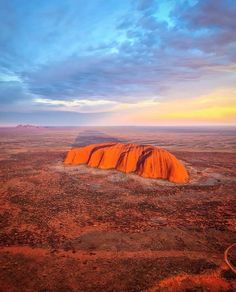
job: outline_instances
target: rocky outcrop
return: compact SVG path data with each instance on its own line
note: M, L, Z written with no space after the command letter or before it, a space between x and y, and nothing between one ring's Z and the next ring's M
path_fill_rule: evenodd
M127 173L134 173L144 177L166 179L172 182L179 183L186 183L189 178L187 171L181 162L173 155L167 151L158 147L147 145L126 144L120 143L114 143L110 143L94 144L78 148L71 149L68 153L64 162L66 164L78 165L79 164L86 164L91 167L95 167L103 169L115 169Z
M42 127L28 124L20 124L15 127L18 129L40 129L44 127Z

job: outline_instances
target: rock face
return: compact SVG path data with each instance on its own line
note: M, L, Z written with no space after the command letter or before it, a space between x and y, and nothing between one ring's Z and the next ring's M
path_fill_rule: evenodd
M86 164L91 167L95 167L103 169L115 169L127 173L134 173L146 178L157 178L166 179L172 182L179 183L184 183L188 181L189 177L185 167L176 158L176 157L167 151L158 147L147 145L126 144L120 143L114 143L93 144L78 148L71 149L68 153L64 162L66 164L78 165L79 164Z

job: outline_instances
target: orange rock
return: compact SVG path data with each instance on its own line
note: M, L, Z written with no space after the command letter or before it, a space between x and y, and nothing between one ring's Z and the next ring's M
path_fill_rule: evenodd
M190 179L184 166L176 158L176 157L167 151L158 147L147 145L126 144L120 143L110 143L94 144L78 148L71 149L68 153L64 162L66 164L71 164L75 165L80 164L86 164L91 167L97 167L103 169L115 169L127 173L135 173L143 177L167 179L172 182L179 183L185 183Z

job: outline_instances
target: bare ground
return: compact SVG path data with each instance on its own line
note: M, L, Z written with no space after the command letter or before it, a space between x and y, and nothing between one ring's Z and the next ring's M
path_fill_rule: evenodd
M236 277L224 260L224 251L232 244L236 242L236 198L236 168L235 141L236 133L234 129L197 129L145 128L68 128L47 129L0 129L1 152L0 159L0 201L0 260L1 264L0 281L0 290L5 291L232 291L236 289ZM98 141L107 140L110 136L112 141L144 143L161 146L169 150L184 162L192 178L188 184L178 185L161 180L145 179L132 174L127 175L113 170L105 171L82 166L72 167L63 165L63 159L72 145ZM235 253L231 252L230 262L235 263Z

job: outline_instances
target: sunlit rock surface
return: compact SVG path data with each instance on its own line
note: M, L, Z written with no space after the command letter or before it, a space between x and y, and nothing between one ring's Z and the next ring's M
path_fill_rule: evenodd
M188 182L189 176L183 164L173 155L167 151L158 147L147 145L126 144L120 143L103 143L101 144L93 144L78 148L74 148L69 151L64 162L66 164L71 164L75 165L82 164L86 164L91 167L95 167L103 169L115 169L127 173L134 173L144 177L166 179L172 182L179 183L184 183Z

